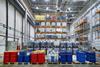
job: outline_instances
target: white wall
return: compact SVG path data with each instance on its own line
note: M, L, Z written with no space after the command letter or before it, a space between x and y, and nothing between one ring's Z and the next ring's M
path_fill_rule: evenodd
M75 30L74 25L73 23L70 27L70 31L69 34L71 37L70 42L75 42L75 37L73 37L71 36L75 34Z
M22 34L22 22L23 20L23 25L24 37L23 35L24 39L25 45L29 45L27 43L30 39L29 40L29 35L33 36L34 35L33 31L34 33L34 29L31 27L29 26L31 26L27 20L27 17L26 16L31 14L27 14L31 12L26 12L29 11L25 5L25 9L26 7L25 17L22 16L19 12L19 10L18 12L16 8L16 12L15 11L15 7L11 4L9 2L8 7L8 27L11 27L11 29L8 28L8 36L13 37L14 37L14 25L15 21L14 23L15 19L16 19L16 26L15 30L16 28L15 37L16 38L17 38L20 40L18 41L19 45L22 45L22 37L21 39L22 35L21 32ZM6 0L0 0L0 35L3 35L5 36L6 30L7 29L3 27L3 24L6 24ZM0 36L0 52L4 51L5 49L5 37L2 37ZM14 41L14 39L14 38L8 38L8 41ZM15 17L15 14L14 13L16 13L16 18ZM32 17L31 15L31 19L34 19ZM30 27L30 31L29 33L29 29ZM15 39L15 40L16 41L18 40Z
M34 41L33 40L35 39L33 39L34 37L34 33L35 35L34 30L32 26L30 26L30 37L31 35L30 40Z
M6 24L6 4L5 0L0 0L0 26L2 24L1 23L3 24ZM0 36L0 53L4 51L5 49L5 37ZM5 31L6 31L4 27L2 26L1 26L0 27L0 35L5 35Z
M10 4L8 4L8 27L15 28L14 27L14 7ZM8 36L15 37L14 36L14 29L10 29L8 28ZM11 38L8 37L8 41L13 41L15 39Z
M96 15L96 10L99 9L100 9L100 4L97 5L97 3L100 3L100 1L99 0L95 3L87 10L86 11L83 15L82 13L82 17L81 15L72 25L80 21L81 18L86 18L86 16L88 20L87 20L90 25L90 29L88 34L87 35L89 39L89 40L92 44L92 46L96 47L99 51L100 49L100 39L95 39L95 34L92 30L92 26L96 23L95 20L97 19L94 19L95 13ZM74 28L74 30L75 30L75 29Z
M21 44L21 38L22 34L21 36L22 28L22 16L17 10L16 12L16 30L17 30L15 34L16 34L16 38L19 38L19 42L18 40L20 46Z

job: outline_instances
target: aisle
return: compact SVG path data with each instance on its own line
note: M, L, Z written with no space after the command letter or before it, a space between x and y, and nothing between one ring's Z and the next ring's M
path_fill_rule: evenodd
M30 65L32 64L26 65L20 65L14 64L16 65L10 64L12 65L0 65L0 67L100 67L100 65L88 64L47 64L41 65L43 64L37 65Z

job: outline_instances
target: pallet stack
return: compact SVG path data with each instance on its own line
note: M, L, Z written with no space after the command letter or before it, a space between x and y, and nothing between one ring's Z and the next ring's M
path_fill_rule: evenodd
M18 63L20 63L24 62L25 51L20 51L18 54Z
M59 58L60 56L59 61L63 64L65 64L67 62L68 63L72 63L72 52L62 51L59 53Z
M85 63L86 58L85 53L86 52L81 51L77 51L76 55L77 57L77 61L79 61L81 63Z
M58 63L58 50L50 49L47 50L47 55L48 59L47 60L49 64L54 64Z
M31 53L31 64L36 64L37 62L37 54L35 53Z
M89 51L87 52L86 53L86 60L90 62L95 63L96 61L96 56L95 52L91 52Z
M4 53L4 64L8 64L10 61L10 63L14 63L18 61L17 60L18 54L17 56L18 52L16 51L7 51L5 52Z
M10 60L10 63L14 63L18 61L17 60L18 54L17 56L18 52L16 51L14 52L10 52L10 58L9 56Z
M44 57L46 57L45 52L44 52L40 50L31 52L25 51L21 51L17 52L17 51L4 52L4 64L12 63L10 64L14 63L13 64L17 62L20 64L24 63L25 64L30 64L28 63L35 64L44 64L46 62L46 58ZM52 63L52 64L56 63L56 64L60 62L62 64L66 64L66 63L70 64L73 63L72 54L71 50L70 52L69 52L65 50L63 50L59 51L59 54L56 50L54 53L54 50L52 50L46 55L48 56L47 59L47 63ZM77 51L76 55L77 59L78 62L81 63L87 63L87 61L92 63L96 63L96 56L95 52L87 51L88 52L84 51Z
M8 52L4 52L4 62L2 63L7 64L8 64L10 60L9 56L10 58L10 53Z

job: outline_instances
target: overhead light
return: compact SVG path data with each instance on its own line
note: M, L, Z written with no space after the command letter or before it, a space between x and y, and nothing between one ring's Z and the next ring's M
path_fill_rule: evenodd
M48 8L50 7L46 7L46 10L50 9Z
M73 0L74 2L81 1L88 1L86 0Z
M47 18L48 17L51 15L47 14Z
M67 14L64 16L69 16Z
M58 10L60 10L59 6L57 9Z
M68 19L68 17L65 18Z
M71 15L74 16L74 14Z
M56 7L57 8L58 8L57 4Z
M32 0L34 2L37 0Z
M39 9L39 7L36 7L36 9Z
M69 6L68 10L70 11L71 9Z
M45 0L45 2L49 2L49 0Z
M68 10L67 8L65 12L68 12Z

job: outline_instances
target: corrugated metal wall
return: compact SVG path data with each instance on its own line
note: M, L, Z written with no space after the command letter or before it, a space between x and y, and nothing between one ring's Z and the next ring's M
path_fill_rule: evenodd
M22 33L21 35L22 29L22 16L17 10L16 12L16 34L15 32L16 36L15 35L16 39L18 36L19 40L18 41L21 46L22 39L21 41L21 39Z
M2 26L6 26L3 24L6 24L6 4L5 0L0 0L0 35L5 35L5 33L6 29ZM5 37L1 36L0 37L0 52L3 52L5 49Z
M23 33L23 36L24 40L23 38L24 45L28 45L28 43L30 39L30 37L29 39L30 35L34 35L32 34L34 31L32 31L33 30L32 27L29 26L31 26L27 20L27 18L28 17L22 16L22 14L10 3L8 3L8 41L13 41L11 42L16 41L18 41L18 45L21 45L22 47L22 33ZM6 0L0 0L0 52L4 51L5 50L5 43L6 41L5 40L6 36L5 38L6 34ZM14 38L14 33L15 35L15 41ZM27 16L27 10L26 12L26 16ZM22 27L22 22L23 24L23 28ZM30 33L30 32L33 32L31 34ZM22 29L24 30L22 32ZM2 49L3 47L4 49ZM31 31L30 30L31 28ZM2 35L4 36L1 36Z
M8 36L12 37L14 37L14 7L10 4L8 4ZM8 37L8 41L13 41L14 39L15 38L10 38Z
M31 25L30 27L30 40L35 40L33 39L34 37L34 33L35 35L33 27Z

